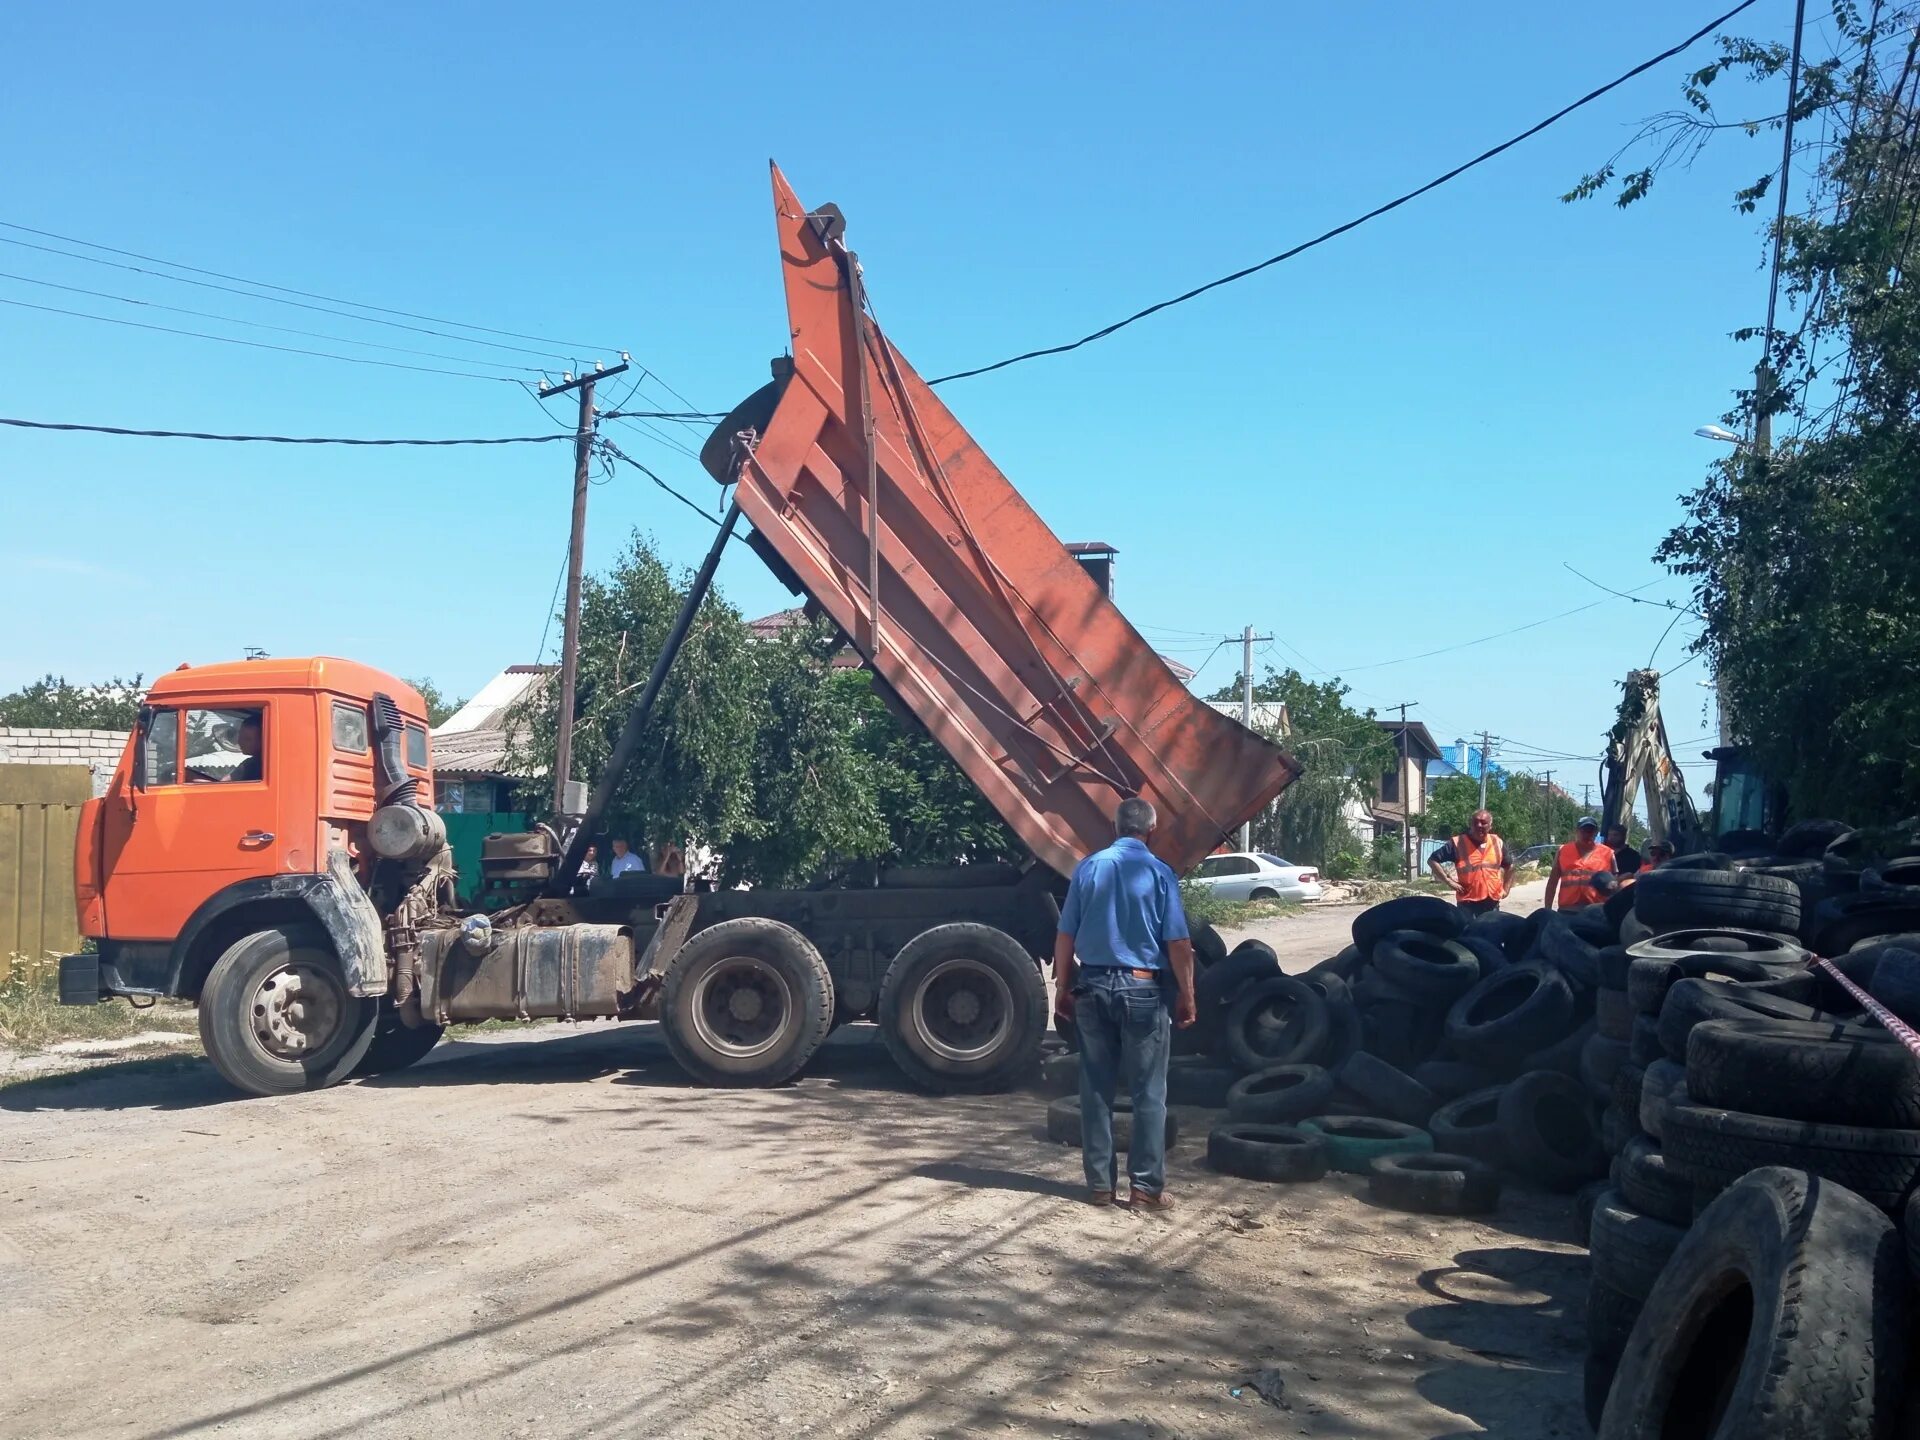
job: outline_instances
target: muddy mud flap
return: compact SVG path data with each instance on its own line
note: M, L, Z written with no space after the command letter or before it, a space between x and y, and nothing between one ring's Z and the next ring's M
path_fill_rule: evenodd
M304 897L333 942L349 992L356 997L375 997L388 993L388 971L379 914L360 885L344 849L329 850L326 874L316 878Z

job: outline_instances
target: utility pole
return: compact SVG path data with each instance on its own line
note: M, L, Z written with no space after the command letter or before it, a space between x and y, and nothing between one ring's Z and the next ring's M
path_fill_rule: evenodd
M559 817L567 814L567 787L571 777L573 731L574 727L583 554L591 455L595 432L594 392L596 381L622 373L630 367L625 361L610 369L601 368L580 377L567 376L559 386L541 386L541 399L575 390L579 393L579 416L576 434L570 537L562 643L561 688L554 768L554 810Z
M1253 727L1253 646L1256 640L1263 641L1271 640L1272 636L1256 636L1254 626L1245 626L1241 638L1243 649L1242 678L1242 723L1250 731ZM1251 820L1242 823L1240 834L1240 848L1243 852L1251 850Z
M1582 807L1583 813L1590 811L1590 795L1591 787L1590 783L1583 783L1582 788L1583 793L1582 800Z
M1487 803L1488 779L1488 770L1490 763L1490 736L1488 731L1482 730L1481 762L1479 784L1479 807L1485 810Z
M1412 804L1407 762L1408 748L1407 712L1410 703L1402 702L1399 706L1399 762L1398 787L1402 793L1403 819L1403 865L1405 878L1410 881L1413 877L1412 844Z

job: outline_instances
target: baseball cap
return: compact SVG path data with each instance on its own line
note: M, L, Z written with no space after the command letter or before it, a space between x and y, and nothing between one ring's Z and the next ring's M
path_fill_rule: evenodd
M1599 827L1598 821L1591 817L1583 817L1577 821L1576 828L1591 828L1597 830Z

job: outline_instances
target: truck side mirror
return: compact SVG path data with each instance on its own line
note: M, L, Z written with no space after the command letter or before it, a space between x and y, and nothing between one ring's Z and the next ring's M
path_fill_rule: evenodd
M134 748L130 773L131 782L123 797L124 805L130 812L136 810L136 795L146 786L148 773L147 760L149 735L155 712L152 706L142 705L138 712L134 735Z

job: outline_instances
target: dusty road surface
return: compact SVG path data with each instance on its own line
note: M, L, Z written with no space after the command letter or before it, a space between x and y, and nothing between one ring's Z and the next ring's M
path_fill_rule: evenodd
M601 1025L447 1044L412 1072L304 1097L238 1100L198 1057L132 1062L0 1089L0 1437L440 1437L1080 1436L1085 1437L1573 1437L1585 1434L1578 1401L1584 1268L1564 1198L1512 1193L1490 1222L1440 1221L1372 1208L1349 1177L1291 1188L1226 1179L1205 1170L1203 1112L1172 1155L1179 1211L1153 1220L1077 1204L1078 1155L1041 1139L1044 1100L1034 1095L933 1099L906 1090L866 1026L841 1031L797 1085L729 1093L687 1087L650 1026ZM1284 1382L1276 1406L1247 1383L1264 1371Z

